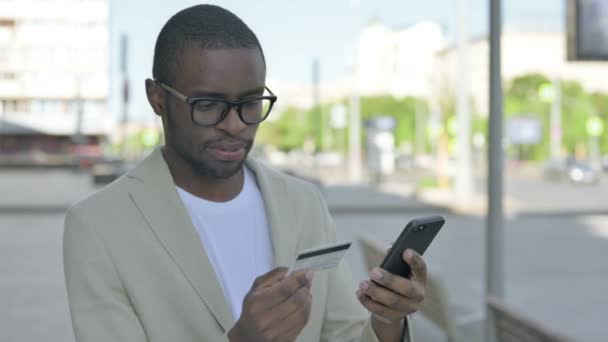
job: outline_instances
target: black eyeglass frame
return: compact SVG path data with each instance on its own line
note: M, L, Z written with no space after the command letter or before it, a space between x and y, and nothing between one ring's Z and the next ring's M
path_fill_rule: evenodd
M190 115L193 123L199 126L208 127L217 125L224 119L233 107L236 107L238 115L241 121L247 125L256 125L264 121L269 115L274 105L278 98L267 86L263 87L269 92L270 95L253 97L237 101L232 101L211 97L189 97L181 93L169 86L161 82L155 81L155 83L177 98L187 103L190 107ZM198 101L214 101L226 104L226 107L222 113L214 123L202 124L198 122L194 119L194 107ZM259 121L253 122L249 122L245 120L242 114L242 107L249 102L260 100L270 100L270 104L267 112Z

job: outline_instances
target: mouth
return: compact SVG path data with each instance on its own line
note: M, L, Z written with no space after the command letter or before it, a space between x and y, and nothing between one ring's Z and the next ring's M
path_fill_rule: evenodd
M231 143L217 143L219 144L214 144L208 147L208 149L215 158L219 160L228 162L239 161L244 158L246 149L246 145L241 143L229 144Z

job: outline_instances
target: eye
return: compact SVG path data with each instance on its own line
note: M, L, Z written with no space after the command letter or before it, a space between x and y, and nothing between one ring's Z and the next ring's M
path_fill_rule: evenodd
M244 103L243 106L247 108L256 108L260 106L261 100L259 99L253 99L255 100L250 100Z
M196 111L208 111L216 109L220 106L218 101L208 100L201 100L196 102L195 101L194 108Z

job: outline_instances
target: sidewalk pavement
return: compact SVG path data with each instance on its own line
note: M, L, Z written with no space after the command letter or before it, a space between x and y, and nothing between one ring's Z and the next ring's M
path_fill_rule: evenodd
M446 210L444 205L430 202L420 201L411 187L398 184L386 183L378 186L364 185L335 185L324 187L324 191L330 211L334 214L351 214L355 213L366 214L398 213L399 212L414 212L425 213L442 211Z
M505 277L508 303L529 317L582 341L605 341L605 331L602 318L606 317L607 297L603 295L608 281L608 266L605 262L608 249L608 216L570 217L518 217L511 219L507 217L505 229ZM17 312L5 311L0 320L11 324L4 330L18 336L47 336L47 340L70 340L59 336L70 336L62 273L61 246L63 212L38 215L3 215L3 208L64 208L96 190L88 175L53 171L33 173L0 171L0 225L3 235L4 268L9 280L2 288L8 307L19 308ZM361 234L370 234L384 242L392 241L410 218L438 213L445 216L450 228L442 230L425 256L430 271L441 277L455 303L469 306L476 311L482 310L484 290L484 241L485 223L481 215L464 215L453 209L454 201L445 193L442 201L431 201L405 182L388 182L379 186L333 185L322 188L336 222L338 240L354 239ZM367 278L356 243L347 257L353 266L355 279ZM35 320L49 322L55 331L28 330ZM422 334L432 330L421 328L422 323L415 323L417 341L439 341L434 338L425 339ZM31 293L37 293L36 301L32 301ZM588 189L580 189L582 196ZM46 326L38 324L40 330Z
M506 292L505 302L514 310L530 320L536 321L561 334L573 337L580 341L598 342L605 341L604 319L608 302L604 295L607 282L608 265L604 262L608 245L608 215L559 217L551 216L523 216L518 213L513 218L506 214L504 232L504 285ZM428 209L445 217L448 223L425 254L428 269L442 282L449 296L449 302L461 307L467 307L466 311L476 315L484 312L485 280L485 240L486 224L481 209L471 210L475 215L463 214L467 208L461 209L449 202L449 194L443 194L444 207L418 200L412 193L404 198L368 187L328 186L325 191L336 225L337 238L341 241L356 240L358 236L369 236L387 244L395 239L405 224L412 218L429 214ZM419 314L415 314L412 322L416 341L440 341L445 340L441 333ZM368 275L364 269L360 247L356 242L347 256L356 280L366 279ZM367 208L367 212L337 210L348 204L360 204L360 209ZM380 204L395 209L375 212ZM482 340L471 338L465 340L472 342ZM574 290L575 296L567 295Z
M91 177L87 172L77 171L33 169L0 169L0 188L2 192L0 199L0 212L26 213L31 212L51 213L65 211L71 205L101 188L94 185ZM308 177L304 179L312 182L321 187L326 196L331 211L336 213L359 212L365 213L374 212L418 211L422 212L435 211L442 208L443 204L438 205L432 202L426 203L417 200L413 187L407 184L399 183L385 183L379 186L367 185L340 185L322 186L320 181Z
M18 169L6 168L0 170L0 188L2 192L0 196L0 212L11 213L55 213L64 212L69 206L91 194L96 190L89 173L62 169Z
M305 176L306 180L311 181L322 188L331 212L336 214L345 213L373 213L416 212L424 213L450 210L467 214L483 212L483 205L478 197L473 203L463 203L454 200L448 191L440 190L429 190L417 193L413 185L401 182L386 182L379 185L370 185L344 184L323 186L321 181ZM91 177L87 172L77 171L33 169L0 169L0 188L2 192L0 199L0 212L11 213L58 213L63 212L73 204L101 188L94 185Z

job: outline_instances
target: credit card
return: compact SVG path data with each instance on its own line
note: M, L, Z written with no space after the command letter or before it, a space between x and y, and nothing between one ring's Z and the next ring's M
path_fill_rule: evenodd
M343 242L300 251L294 264L290 269L289 273L302 270L319 271L330 269L336 267L349 249L351 245L351 242Z

